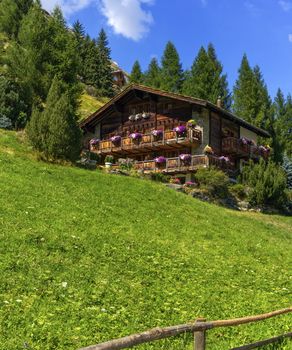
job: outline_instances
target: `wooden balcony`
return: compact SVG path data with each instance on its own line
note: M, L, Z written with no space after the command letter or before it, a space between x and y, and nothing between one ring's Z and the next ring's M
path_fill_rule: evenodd
M227 164L218 158L220 157L202 155L193 155L190 162L187 163L182 161L179 157L171 158L167 158L165 163L161 164L158 164L153 160L136 162L134 165L135 170L142 171L146 173L151 172L159 172L167 174L186 173L194 172L198 169L202 167L216 166L217 167L227 171L231 171L235 170L231 164Z
M243 144L239 139L232 137L227 137L229 138L224 138L222 141L222 153L226 155L232 155L235 157L242 157L257 158L262 155L260 151L258 146L254 145Z
M109 154L114 155L133 155L141 153L147 153L150 151L155 151L162 150L169 151L183 148L190 147L201 142L201 131L196 129L189 129L187 132L185 137L178 137L176 133L172 130L164 132L161 138L157 138L151 134L147 134L143 135L141 140L134 140L129 137L122 137L121 142L117 145L113 144L110 140L104 140L99 142L99 145L91 147L91 151L96 153L105 155Z

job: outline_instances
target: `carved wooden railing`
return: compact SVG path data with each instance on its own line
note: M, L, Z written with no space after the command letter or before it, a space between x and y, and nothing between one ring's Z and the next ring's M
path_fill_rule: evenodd
M223 161L218 157L210 155L193 155L190 161L186 162L182 160L178 157L170 158L166 158L166 162L161 164L157 164L154 160L141 161L135 162L134 167L136 170L149 171L156 171L164 173L182 172L186 172L190 171L195 170L201 167L215 166L220 168L224 170L233 171L234 169L233 165Z
M182 145L182 148L185 144L200 143L201 141L201 131L197 129L189 129L184 137L180 137L172 130L168 131L164 131L162 137L158 138L151 134L143 134L141 140L134 140L129 137L122 137L119 144L115 144L109 140L104 140L100 141L98 145L91 147L91 151L104 154L109 153L113 153L117 152L148 148L149 149L167 145L175 143Z
M252 158L257 158L260 156L267 158L269 154L261 152L260 148L256 145L245 144L239 139L232 137L227 137L222 140L222 152L225 154L233 154L237 155L248 156Z
M187 333L193 333L194 337L194 350L206 350L206 334L208 330L219 327L228 327L261 321L280 315L286 314L292 312L292 306L284 309L279 310L259 315L239 318L226 320L207 321L204 319L197 319L195 322L162 328L155 328L148 331L105 342L80 349L78 350L116 350L128 348L141 344L163 339ZM230 350L243 350L254 349L264 345L271 344L287 338L287 339L292 337L292 332L290 332L285 334L251 344L241 346Z

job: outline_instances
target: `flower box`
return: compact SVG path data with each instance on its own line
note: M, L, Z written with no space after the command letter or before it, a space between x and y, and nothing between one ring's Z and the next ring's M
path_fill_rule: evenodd
M179 157L180 160L185 164L190 164L192 159L192 158L191 154L181 154Z
M121 136L117 135L116 135L112 137L111 136L110 140L115 146L119 146L121 143Z
M155 141L161 140L163 136L163 130L153 130L151 133L154 138Z
M89 143L90 144L90 148L94 149L98 149L97 148L99 144L100 140L96 138L92 139L91 139Z
M183 125L179 126L178 126L173 129L173 131L175 131L177 135L177 137L186 137L187 128Z
M158 157L157 157L154 159L155 163L157 166L157 167L161 168L165 166L166 162L166 158L164 156L160 156Z
M195 128L197 124L197 123L194 119L190 119L187 123L187 126L190 128Z

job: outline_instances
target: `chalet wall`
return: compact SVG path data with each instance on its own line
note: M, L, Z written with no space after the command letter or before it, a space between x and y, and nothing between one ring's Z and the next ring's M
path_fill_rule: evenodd
M255 141L253 142L257 143L257 134L245 128L241 127L240 128L240 137L245 137L249 139Z
M193 111L192 117L197 121L197 127L200 131L201 129L202 137L202 141L200 145L199 146L192 149L192 154L197 154L199 155L204 153L204 149L209 143L210 126L209 117L209 111L206 109L202 109L199 115L197 111Z

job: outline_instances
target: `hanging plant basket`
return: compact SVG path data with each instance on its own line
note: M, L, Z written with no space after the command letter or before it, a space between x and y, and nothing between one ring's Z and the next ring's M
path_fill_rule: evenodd
M158 168L162 168L165 167L166 162L166 158L164 156L161 156L157 157L154 159L155 163Z
M211 146L207 145L204 149L204 153L208 155L210 155L214 154L214 152Z
M91 139L89 143L90 144L90 148L95 149L97 149L99 144L100 140L96 138L92 139Z
M190 128L195 128L197 124L196 120L192 119L191 119L187 122L187 126Z

